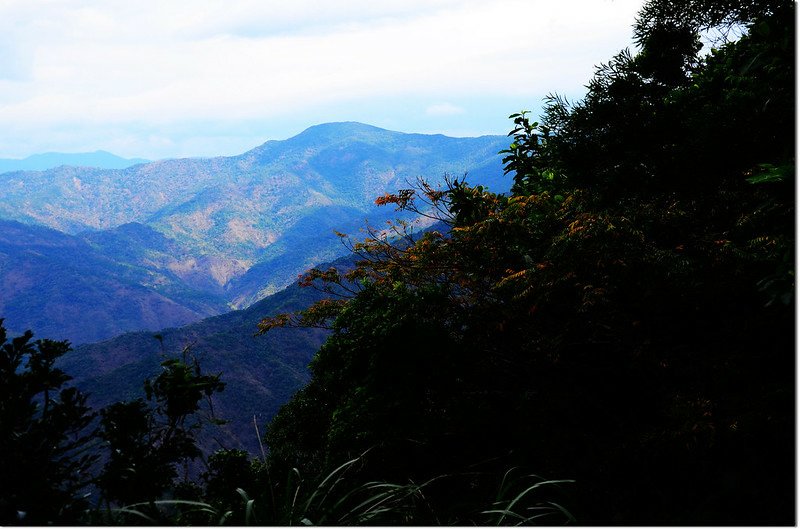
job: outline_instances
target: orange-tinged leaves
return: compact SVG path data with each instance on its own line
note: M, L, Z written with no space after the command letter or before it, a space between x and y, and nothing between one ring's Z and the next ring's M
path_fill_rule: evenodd
M337 269L332 267L325 271L314 268L310 269L304 274L300 276L299 286L303 287L307 287L312 285L315 281L320 280L324 282L339 284L341 283L341 277Z
M398 209L405 209L413 199L416 193L414 189L401 189L395 194L386 193L375 200L375 204L379 206L390 204L396 204Z
M264 334L275 328L292 327L305 327L330 328L329 323L338 316L347 304L349 300L343 299L323 299L316 302L306 309L292 314L280 314L262 319L258 324L258 335Z
M275 328L279 328L288 326L291 319L291 315L283 313L285 314L279 314L275 316L263 318L258 324L258 335L261 335Z

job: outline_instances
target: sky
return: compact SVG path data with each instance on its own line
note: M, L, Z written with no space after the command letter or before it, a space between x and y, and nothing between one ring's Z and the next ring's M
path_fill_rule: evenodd
M109 151L121 156L153 159L240 154L270 139L286 139L315 124L336 121L357 121L397 131L465 136L508 133L508 115L526 108L537 113L546 94L558 93L573 99L582 97L595 67L625 47L632 47L632 25L643 0L136 0L0 0L0 158L21 158L36 153Z

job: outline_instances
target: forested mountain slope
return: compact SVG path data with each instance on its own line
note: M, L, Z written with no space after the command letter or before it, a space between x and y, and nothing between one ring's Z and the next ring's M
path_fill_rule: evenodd
M61 230L78 239L61 238L81 247L87 262L81 262L78 253L49 249L47 267L26 248L25 228L20 225L4 232L5 250L0 276L11 282L2 313L9 328L20 331L29 328L78 343L106 339L125 331L168 327L248 305L285 287L309 266L347 254L334 231L356 234L368 224L380 226L397 215L374 206L376 196L408 186L421 175L431 175L440 182L446 173L459 174L467 171L502 190L508 189L497 153L506 143L503 137L453 138L437 135L402 134L357 123L334 123L315 126L286 141L271 141L239 156L204 159L164 160L116 170L64 166L44 171L0 173L0 218ZM96 275L103 266L116 269L117 283L109 283ZM24 284L47 284L45 297ZM88 272L74 279L75 266Z
M90 395L89 404L96 409L123 400L141 396L144 380L156 376L161 370L160 363L165 357L178 355L188 346L191 355L197 358L206 372L223 374L226 390L215 397L214 406L216 416L231 422L223 428L213 428L202 442L208 453L220 448L246 449L252 453L258 453L258 437L253 426L253 416L261 427L274 416L278 409L296 391L308 381L307 364L328 333L322 330L285 331L257 337L258 323L265 314L304 309L322 296L314 289L302 289L295 284L256 303L247 309L230 312L178 328L169 328L154 332L127 333L107 341L80 346L63 357L60 367L75 377L75 384Z
M225 311L228 306L222 297L189 286L166 268L126 260L119 252L109 252L96 248L81 237L71 236L45 227L28 225L13 221L0 220L0 312L12 334L35 328L45 336L57 336L75 343L83 343L106 339L131 329L157 330L165 326L178 326ZM126 249L133 252L140 248L129 244Z

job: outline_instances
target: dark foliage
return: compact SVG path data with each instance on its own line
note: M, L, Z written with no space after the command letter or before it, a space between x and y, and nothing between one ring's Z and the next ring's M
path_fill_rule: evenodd
M0 525L19 525L74 524L88 505L81 495L91 478L89 470L95 458L91 455L92 439L89 427L94 415L86 405L86 395L67 385L70 377L54 366L55 361L69 350L69 343L46 340L32 340L32 333L8 340L0 318L0 477Z
M204 375L196 360L190 364L187 357L188 350L184 350L183 358L170 358L161 363L162 372L152 380L146 380L144 386L147 400L153 402L153 408L141 399L116 403L102 410L99 434L105 443L110 456L96 482L104 499L122 505L159 499L167 490L175 487L180 463L185 464L203 455L197 445L196 434L204 422L199 412L201 402L214 394L223 390L225 385L220 380L220 375Z
M571 104L553 95L541 123L531 123L526 112L510 116L516 124L503 162L514 179L513 196L497 196L456 180L437 191L425 185L378 199L408 211L439 211L451 230L413 238L402 222L394 231L407 240L398 246L378 233L352 247L363 258L354 272L312 271L308 280L362 289L349 301L317 305L299 316L267 319L261 326L318 324L333 316L333 334L312 363L313 380L281 410L266 435L275 468L325 474L336 462L370 448L353 479L425 481L443 475L461 475L471 486L426 490L441 523L480 520L470 509L488 489L486 483L465 478L476 465L497 476L504 466L520 466L544 475L577 480L569 507L585 523L791 523L794 519L794 382L793 371L794 285L794 5L790 2L739 5L653 1L645 5L635 31L641 52L622 52L597 71L584 100ZM746 35L699 58L700 29L740 24Z

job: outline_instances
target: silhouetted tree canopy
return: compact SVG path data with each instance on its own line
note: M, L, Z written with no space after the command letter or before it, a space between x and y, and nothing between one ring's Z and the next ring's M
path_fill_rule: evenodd
M96 458L91 451L92 439L89 427L94 415L86 404L86 395L67 385L71 377L54 366L58 358L70 350L69 343L46 340L34 340L31 332L9 340L0 318L0 477L0 525L22 525L73 524L80 520L88 504L82 496L82 489L91 481L90 468Z
M582 101L571 102L551 95L540 124L524 112L512 115L511 146L501 154L514 183L512 196L498 196L454 178L441 190L424 184L377 201L441 219L448 227L416 235L405 222L351 246L361 259L354 271L312 270L305 280L344 294L360 289L351 300L320 303L302 314L264 319L261 326L332 323L333 335L314 359L311 383L280 411L267 436L274 467L321 474L342 459L370 450L358 478L420 481L469 469L498 473L511 466L529 468L547 477L576 479L569 505L580 521L592 523L787 523L793 521L793 409L794 227L794 5L790 2L653 2L645 4L634 30L639 52L623 51L597 70ZM428 498L448 522L463 521L453 508L470 494L457 488L428 490ZM701 30L739 25L743 36L701 56ZM472 491L491 486L475 477Z

